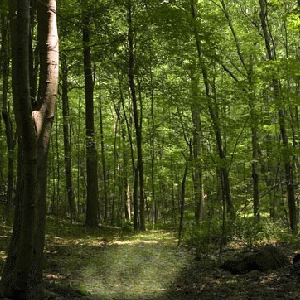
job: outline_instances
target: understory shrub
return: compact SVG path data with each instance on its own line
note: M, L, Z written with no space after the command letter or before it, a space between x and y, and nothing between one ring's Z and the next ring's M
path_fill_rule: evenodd
M202 254L206 254L211 251L217 250L220 245L222 236L221 224L220 224L219 220L209 220L203 221L197 225L193 225L185 231L184 241L187 246L195 248L196 252L196 256L198 257Z
M283 240L281 239L291 240L291 236L284 232L282 227L279 223L275 223L268 218L261 217L258 223L253 217L241 217L243 218L238 218L233 222L227 221L225 233L222 232L222 222L219 220L211 220L203 221L198 225L193 225L186 228L184 239L185 245L195 248L196 252L196 256L214 251L218 249L225 244L229 242L236 242L241 243L245 246L252 246L258 244L264 244L268 243L272 240ZM294 242L297 237L293 237ZM298 239L299 244L300 246L300 239Z

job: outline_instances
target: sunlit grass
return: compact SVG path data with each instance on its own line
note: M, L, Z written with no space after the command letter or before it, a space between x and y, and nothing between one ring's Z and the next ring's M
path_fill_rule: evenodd
M141 299L155 296L159 296L165 292L182 268L188 264L191 258L186 252L182 252L176 246L176 242L169 233L155 232L146 232L148 233L139 234L126 241L115 241L104 247L100 254L89 259L81 271L82 282L79 289L99 295L106 299L120 298L125 299Z
M177 288L177 280L184 274L183 269L191 265L192 254L182 248L177 247L177 233L161 230L143 232L137 234L130 231L127 235L121 228L104 226L97 228L84 227L82 223L73 223L49 217L47 221L47 228L44 269L44 278L48 283L66 286L95 295L96 299L130 299L134 300L165 299L170 291ZM268 224L265 220L262 227L265 233L262 237L268 236L268 243L279 241L287 241L292 244L300 244L298 237L290 234L280 226L281 222ZM220 225L215 231L213 224L203 224L198 228L186 226L186 235L195 235L194 239L200 246L215 242L214 237L218 237ZM252 237L253 223L243 219L237 226L237 233L244 233L241 240L232 239L227 246L238 249L245 246L248 239ZM10 234L11 228L0 224L0 262L3 266ZM213 282L219 285L224 285L224 279L206 276L201 279L201 284L210 287ZM215 252L215 247L205 247L206 253L212 258ZM234 278L230 277L226 282L230 284L236 284L240 277ZM260 236L254 235L261 242L265 242ZM249 232L245 229L251 228ZM260 234L260 230L256 231Z
M86 293L90 293L98 296L102 299L148 299L153 297L157 298L166 293L183 268L189 264L192 257L184 250L177 247L176 233L158 230L126 235L116 228L112 230L107 228L86 228L79 224L63 224L54 220L49 220L47 234L47 257L48 261L45 270L45 278L54 283L69 285ZM57 268L57 272L52 270Z

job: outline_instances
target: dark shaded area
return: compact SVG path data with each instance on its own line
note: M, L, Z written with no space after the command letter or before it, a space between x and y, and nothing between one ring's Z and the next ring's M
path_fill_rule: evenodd
M97 299L96 297L90 296L74 288L66 286L45 284L45 288L43 298L40 299L49 299L64 300L76 300L83 299L87 300L91 299Z
M213 255L208 255L206 258L199 261L196 260L181 272L177 277L175 282L168 289L163 297L151 300L161 299L198 299L209 300L230 299L234 300L263 299L300 299L298 286L299 284L299 277L293 272L293 268L290 264L276 270L263 272L257 270L253 270L246 274L234 275L224 270L220 269L220 265L218 261L218 257ZM284 253L291 256L292 249L286 247ZM229 250L224 256L231 255Z
M294 265L300 261L300 254L296 254L293 258L293 263Z
M53 242L46 247L44 272L44 285L39 295L35 295L35 300L44 299L67 300L71 299L76 300L111 300L140 300L201 299L207 300L232 299L246 300L251 299L299 299L299 277L297 272L300 259L300 255L296 255L298 248L288 244L272 247L281 251L289 261L294 261L293 265L288 265L276 270L263 272L255 270L239 275L233 275L229 272L220 268L220 261L226 261L233 257L238 250L231 248L224 249L220 258L218 250L207 253L202 253L201 259L197 261L196 259L182 269L160 296L136 295L130 298L117 294L109 298L104 298L103 295L84 293L75 285L83 279L80 270L83 261L89 259L89 255L94 252L103 258L102 253L102 246L106 247L106 241L112 240L113 232L119 237L121 232L116 228L86 228L79 224L70 225L68 223L49 220L48 227L49 231L48 238ZM59 239L63 236L65 240L70 240L87 236L85 235L99 237L99 246L83 246L79 243L72 245L54 244L55 239ZM9 228L0 226L0 245L6 246ZM63 265L67 265L71 262L78 264L78 271L71 275L66 272ZM270 245L258 249L266 248L270 250ZM158 281L162 274L157 274ZM183 247L180 251L185 251ZM252 251L256 253L260 251Z
M290 262L286 255L282 253L280 249L274 246L270 245L266 245L258 249L255 249L255 251L247 252L242 256L237 256L232 260L228 260L224 262L221 266L222 269L229 271L233 274L244 274L253 270L258 270L264 272L269 270L273 270L278 269L282 267L290 265Z

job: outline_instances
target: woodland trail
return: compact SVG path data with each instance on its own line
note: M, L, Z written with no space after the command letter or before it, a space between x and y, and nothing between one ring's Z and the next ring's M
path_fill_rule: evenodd
M55 283L65 287L67 284L71 288L90 294L89 299L170 299L168 295L170 290L176 287L177 276L193 262L194 256L185 249L181 247L177 247L177 241L173 233L162 231L151 231L120 239L116 239L105 243L99 238L97 246L97 239L87 244L83 241L78 241L73 245L64 246L62 245L52 245L48 253L48 259L49 265L45 273L45 277L48 282ZM182 289L179 285L177 289Z
M177 240L174 232L160 231L149 231L142 233L126 235L122 234L119 229L105 228L89 229L79 224L71 224L67 222L49 219L46 240L44 271L45 288L47 293L41 300L109 300L172 300L219 300L223 299L236 300L300 299L299 288L300 277L292 273L289 267L264 273L255 271L242 275L233 275L219 268L220 263L217 252L211 251L202 257L200 261L195 261L195 253L183 247L177 247ZM0 249L7 249L11 228L6 226L0 226ZM292 260L293 255L300 252L298 246L285 243L277 246ZM236 255L240 248L235 245L226 249L222 255L222 261ZM1 261L3 266L7 251L1 251Z
M194 253L182 247L177 247L177 240L173 233L162 231L149 231L121 238L117 237L109 241L102 238L90 236L74 239L67 245L60 244L64 239L57 238L57 245L52 243L47 256L48 266L45 273L45 280L51 285L55 284L64 288L69 287L62 298L57 299L122 300L127 300L202 299L206 300L225 299L239 300L248 299L256 300L263 299L300 299L298 290L299 280L297 276L292 275L288 267L280 270L265 273L254 271L244 275L232 275L228 272L220 269L217 255L213 252L208 254L200 261L196 261ZM291 258L295 250L285 245L282 250ZM223 258L233 255L237 250L229 248L224 254ZM52 291L56 293L62 295L60 288Z
M89 257L90 261L88 266L83 266L80 273L81 280L81 288L93 294L99 295L101 299L155 299L163 297L175 280L177 274L186 266L191 263L192 257L187 251L177 248L175 240L170 233L162 232L148 232L136 236L130 239L122 241L115 241L105 245L101 251L97 255Z

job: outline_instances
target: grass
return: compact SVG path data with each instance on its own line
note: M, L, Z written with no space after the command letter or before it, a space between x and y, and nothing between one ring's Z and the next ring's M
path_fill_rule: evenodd
M172 232L156 230L136 234L132 233L125 235L120 229L103 227L94 229L87 228L79 224L71 224L50 219L48 221L45 268L45 277L48 282L71 287L85 293L96 295L102 299L145 299L162 297L167 291L183 268L187 266L193 258L192 255L177 246L176 234Z
M125 299L134 299L134 297L154 297L164 293L182 268L188 263L189 259L185 252L181 252L175 247L176 243L172 234L165 232L159 232L155 231L136 235L131 237L125 241L116 240L103 247L100 254L92 256L85 263L80 272L82 278L80 289L91 293L100 295L104 298L110 299L117 298L121 296Z
M110 227L88 228L79 223L70 224L70 222L49 217L47 221L47 227L44 268L44 280L51 285L55 284L88 294L95 295L96 299L165 299L169 291L177 287L178 279L193 263L194 256L184 248L177 247L177 232L161 230L151 230L141 233L127 233L120 228ZM219 234L219 225L215 231L212 224L202 224L201 228L189 228L185 234L187 239L191 238L201 246L210 256L202 262L203 266L194 270L195 275L200 275L202 267L204 274L210 278L206 273L205 264L210 262L208 258L212 259L216 249L209 246ZM3 266L11 228L0 223L0 261ZM299 238L280 231L277 227L275 233L280 232L280 241L284 240L292 244L299 244ZM247 231L241 229L250 225L248 223L238 225L238 232L243 232L243 245L248 244ZM267 229L264 225L264 231L268 231L268 240L279 240L271 229ZM205 279L204 277L197 281L196 287ZM216 268L212 267L210 273L215 274ZM257 236L253 239L251 231L251 242L256 241ZM211 261L211 266L215 265L216 261ZM260 229L253 231L260 234ZM237 245L234 239L232 243Z

